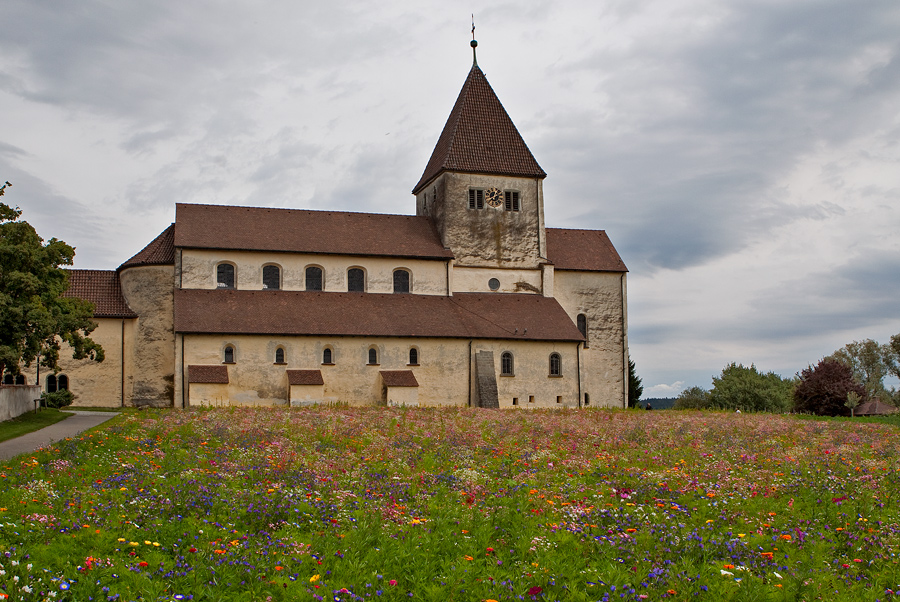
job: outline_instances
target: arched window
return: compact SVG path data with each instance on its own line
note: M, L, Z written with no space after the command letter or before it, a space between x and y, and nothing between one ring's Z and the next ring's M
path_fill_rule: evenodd
M69 378L65 375L59 375L57 378L57 387L60 391L69 389Z
M18 385L26 385L26 379L24 375L20 374L15 376L15 384Z
M514 372L514 365L513 354L510 352L503 352L501 355L501 375L513 376Z
M556 353L551 353L549 359L549 376L561 376L561 358L560 354Z
M275 350L275 364L285 364L285 352L283 348L280 347Z
M348 287L348 292L365 292L365 272L360 268L350 268L347 275Z
M280 284L281 280L279 267L274 265L268 265L263 267L262 275L263 279L263 289L272 289L276 290L280 289Z
M322 363L328 365L333 365L333 350L330 348L325 348L323 351L323 356Z
M217 287L220 288L235 289L235 269L233 265L226 263L221 263L217 265L216 273L217 277Z
M15 381L14 380L14 376L10 373L6 373L3 378L3 384L6 385L13 385Z
M587 316L584 314L578 314L577 319L577 325L578 329L585 338L585 345L587 345L588 332L587 329Z
M306 267L305 275L306 283L306 291L322 291L324 282L323 271L321 268L314 266Z
M417 348L414 347L409 349L409 365L419 365L419 353Z
M224 352L224 363L234 363L235 361L234 356L235 358L234 348L230 345L225 347Z
M393 293L410 293L410 274L407 270L398 269L393 272Z
M377 349L373 347L368 350L368 365L378 365L378 356Z
M52 393L56 392L58 387L58 383L56 375L51 374L46 377L46 390L48 393Z

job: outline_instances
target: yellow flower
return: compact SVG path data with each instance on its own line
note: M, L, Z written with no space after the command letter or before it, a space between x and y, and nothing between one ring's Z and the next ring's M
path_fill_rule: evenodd
M319 580L320 579L320 575L316 574L311 577L309 581L311 582L309 583L313 583Z
M118 538L117 540L118 542L122 542L126 541L125 538Z

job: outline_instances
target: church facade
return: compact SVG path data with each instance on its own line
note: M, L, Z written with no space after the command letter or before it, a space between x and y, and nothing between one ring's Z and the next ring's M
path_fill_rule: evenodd
M334 402L362 405L513 407L627 406L628 361L626 267L604 231L546 228L542 186L545 176L477 64L473 65L424 171L414 188L415 216L189 204L177 204L175 223L115 271L71 270L69 294L94 301L98 327L91 336L105 348L106 360L101 364L62 357L59 374L29 374L47 390L65 386L77 395L75 406L301 405Z

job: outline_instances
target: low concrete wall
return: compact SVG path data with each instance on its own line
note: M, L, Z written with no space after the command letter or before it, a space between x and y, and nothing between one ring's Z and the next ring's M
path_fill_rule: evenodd
M41 387L37 385L0 385L0 421L5 421L17 417L22 414L35 408L34 399L41 397Z

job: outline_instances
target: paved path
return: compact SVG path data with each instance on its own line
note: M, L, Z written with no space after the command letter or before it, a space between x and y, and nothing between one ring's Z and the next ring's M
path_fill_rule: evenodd
M65 410L75 415L59 422L34 432L9 440L0 443L0 461L9 459L19 454L30 453L53 442L72 437L80 433L103 423L117 416L119 412L99 412L72 410Z

